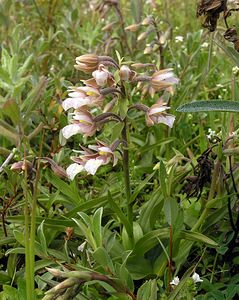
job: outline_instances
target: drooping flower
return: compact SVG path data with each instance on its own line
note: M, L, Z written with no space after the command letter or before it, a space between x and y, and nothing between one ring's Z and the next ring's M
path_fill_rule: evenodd
M95 70L92 74L93 78L83 81L85 84L94 88L97 88L106 86L110 87L114 85L115 84L115 80L113 74L108 71L103 64L100 64L97 70Z
M78 109L85 106L91 107L94 106L102 106L103 102L103 96L100 92L99 89L87 86L83 86L85 87L70 87L68 91L69 91L69 98L67 98L62 102L62 106L65 111L71 108Z
M178 276L174 277L172 281L171 280L170 285L174 285L177 286L178 285L180 281Z
M198 275L195 271L193 275L192 274L192 278L194 282L194 283L203 282L202 278L201 280L199 275L199 273Z
M113 163L113 166L115 166L117 162L117 157L114 152L114 148L113 150L111 146L108 146L102 142L98 141L96 145L91 145L87 148L82 147L83 151L80 151L81 155L77 157L72 157L71 159L75 162L69 166L66 171L68 176L72 181L79 172L85 171L89 174L94 175L100 166L108 164L112 159Z
M151 82L151 87L156 91L160 91L164 90L169 89L174 85L179 83L179 79L175 76L172 70L173 69L162 69L164 70L157 71L152 75Z
M68 139L72 136L78 134L82 134L85 136L93 136L97 130L97 126L91 113L86 110L82 109L81 110L79 109L74 112L72 120L72 124L68 125L63 128L62 129L62 133L65 138Z
M146 123L148 126L152 126L155 124L163 123L171 128L172 128L173 124L175 120L175 116L166 113L165 111L171 107L167 106L164 104L162 99L160 99L157 103L151 106L146 113L145 118L146 116Z

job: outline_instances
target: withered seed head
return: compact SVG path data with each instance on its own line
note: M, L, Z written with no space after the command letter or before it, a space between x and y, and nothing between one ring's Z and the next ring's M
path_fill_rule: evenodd
M208 28L211 32L215 31L219 17L221 12L226 12L227 10L227 0L200 0L197 6L197 17L203 16L205 17L202 23L203 27Z

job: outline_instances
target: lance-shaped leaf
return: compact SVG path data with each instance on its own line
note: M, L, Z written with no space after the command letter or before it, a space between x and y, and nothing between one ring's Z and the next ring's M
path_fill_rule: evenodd
M216 100L204 100L202 101L196 101L188 103L185 104L177 108L178 113L179 112L186 112L190 113L197 112L208 112L212 111L231 112L239 112L239 101Z

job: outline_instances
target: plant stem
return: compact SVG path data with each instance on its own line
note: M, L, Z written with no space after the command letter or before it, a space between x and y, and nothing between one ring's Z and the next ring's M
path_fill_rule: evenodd
M129 237L132 243L134 238L133 235L133 209L132 204L130 200L131 193L130 182L129 162L128 140L127 133L127 117L125 117L124 122L124 126L122 132L122 138L125 143L127 146L123 148L123 167L125 184L125 188L127 204L127 212L128 220L131 226L131 233Z
M31 272L31 256L29 239L30 235L29 226L29 205L28 188L27 190L28 182L28 170L26 166L24 174L24 184L23 184L25 203L24 211L25 219L25 270L26 290L27 300L31 300L33 299L34 291L34 279ZM24 161L26 161L26 149L25 140L24 143Z

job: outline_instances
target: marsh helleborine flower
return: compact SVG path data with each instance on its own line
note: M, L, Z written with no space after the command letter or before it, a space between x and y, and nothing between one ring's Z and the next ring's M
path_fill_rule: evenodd
M78 109L85 106L91 107L94 106L102 106L103 102L103 97L98 89L91 87L85 86L83 87L73 87L69 88L69 98L67 98L62 102L62 106L65 111L66 111L71 108Z
M145 118L146 116L146 122L147 126L152 126L155 124L163 123L171 128L173 127L173 124L175 120L175 116L166 113L165 111L171 107L166 106L161 99L157 102L157 103L151 106L146 113Z
M88 149L83 147L82 148L84 149L79 157L72 157L72 160L75 162L69 166L66 171L68 176L72 181L79 172L85 171L89 174L94 175L100 166L108 164L112 159L113 163L113 166L115 166L118 160L111 147L99 141L98 140L98 145L91 145Z
M97 129L96 122L95 124L94 119L92 115L86 110L80 109L82 110L76 110L73 114L72 124L68 125L63 128L62 129L62 133L65 138L68 139L72 136L78 134L83 134L83 136L93 136L95 133Z

